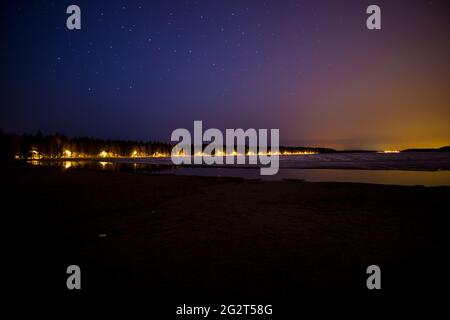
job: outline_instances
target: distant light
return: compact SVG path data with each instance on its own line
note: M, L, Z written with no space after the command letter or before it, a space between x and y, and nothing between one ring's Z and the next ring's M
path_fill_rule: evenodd
M68 158L70 158L72 156L72 152L69 150L64 150L64 156Z
M38 159L42 158L42 157L36 149L33 149L29 152L31 152L31 159Z
M400 151L396 150L385 150L381 153L400 153Z
M100 152L99 156L103 158L104 158L108 157L108 153L107 152L103 150L103 151Z
M281 154L283 155L311 155L318 154L318 152L312 151L295 151L291 152L289 151L285 151ZM275 154L279 154L281 153L273 153Z

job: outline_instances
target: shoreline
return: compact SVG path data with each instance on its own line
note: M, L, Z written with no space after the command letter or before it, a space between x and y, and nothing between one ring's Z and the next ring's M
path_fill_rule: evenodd
M280 169L284 168L291 169L331 169L374 170L398 170L421 171L441 171L450 170L450 153L446 152L419 152L385 153L370 152L362 153L344 153L339 153L299 155L280 155L279 158ZM100 157L96 158L69 158L47 159L38 159L18 160L22 162L41 162L45 163L60 162L101 162L149 164L168 165L174 166L170 157L118 157L120 158L109 157L103 158ZM212 165L200 164L196 165L192 164L183 164L182 167L209 168L213 167L220 168L246 168L250 169L263 167L260 165L251 165L247 163L243 165L235 164L216 164Z
M7 208L16 207L19 237L14 237L15 248L21 257L18 261L41 261L36 268L45 275L37 286L42 296L53 297L66 294L64 266L78 263L85 274L83 294L92 298L111 295L122 296L132 292L136 295L179 298L200 297L234 297L272 299L310 295L364 294L367 265L378 264L384 273L383 284L386 293L407 295L435 290L444 274L439 271L447 251L448 219L439 204L450 196L450 187L414 187L367 184L289 181L259 181L229 178L134 174L123 172L84 170L63 171L44 167L6 169L0 167L4 181L9 187L5 197Z
M121 161L107 161L101 160L82 160L74 161L52 160L41 161L37 160L12 164L10 166L59 167L63 170L86 169L106 171L128 171L152 174L166 174L193 176L232 177L248 179L257 179L267 181L300 180L315 182L339 182L413 186L417 185L430 186L450 186L450 170L432 169L424 169L420 170L409 168L402 169L386 167L381 168L372 166L368 168L355 166L351 167L328 165L328 167L321 167L316 165L309 167L291 167L282 165L277 174L273 176L260 176L259 167L248 165L211 165L174 165L169 163L139 162L129 160Z

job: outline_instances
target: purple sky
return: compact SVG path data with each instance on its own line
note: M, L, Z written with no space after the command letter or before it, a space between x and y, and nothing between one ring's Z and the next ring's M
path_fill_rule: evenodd
M450 144L450 84L449 1L240 1L16 1L1 10L2 43L0 127L6 132L33 133L40 129L45 133L59 132L70 136L87 135L96 137L169 141L171 132L178 127L192 128L193 120L203 120L205 127L228 128L279 128L281 144L346 148L382 149L416 147L436 147ZM66 7L71 4L79 4L82 14L82 30L70 31L65 27ZM366 27L366 6L376 4L382 8L382 31L369 31Z

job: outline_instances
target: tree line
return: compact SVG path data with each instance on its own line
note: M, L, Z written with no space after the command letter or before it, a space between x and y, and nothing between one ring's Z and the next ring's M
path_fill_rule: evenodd
M41 130L34 135L28 134L5 134L0 129L0 160L29 159L43 159L73 157L110 157L151 156L166 155L170 153L172 147L169 143L155 142L149 142L125 140L108 140L89 137L80 137L70 138L60 134L43 135Z
M35 135L29 134L5 134L0 128L0 161L35 159L81 158L116 157L138 157L161 156L170 156L173 144L153 141L112 140L87 137L79 137L69 138L62 134L55 134L45 135L39 130ZM325 153L336 152L336 150L327 148L297 147L291 147L281 146L279 150L281 154L293 154L305 152L316 153Z

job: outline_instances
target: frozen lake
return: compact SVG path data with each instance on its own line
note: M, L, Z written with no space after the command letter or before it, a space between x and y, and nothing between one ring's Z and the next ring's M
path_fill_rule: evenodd
M393 170L391 169L406 170L450 170L450 153L444 152L422 152L400 153L382 153L369 152L365 153L337 153L321 154L299 155L279 156L280 162L280 168L305 169L365 169L369 170L380 169ZM112 161L120 163L136 163L159 164L172 164L171 158L142 158L140 159L132 158L120 159L113 159ZM235 166L248 168L256 165L223 165L226 167Z
M210 166L204 165L174 166L169 158L120 158L96 160L40 161L35 161L31 164L60 166L65 170L80 168L103 170L112 170L135 171L153 174L167 174L224 177L238 177L248 179L277 180L293 179L317 182L353 182L404 185L416 185L435 186L450 185L450 153L428 153L398 153L394 154L372 153L346 153L280 156L280 170L275 176L261 176L259 167L255 165L230 165Z

